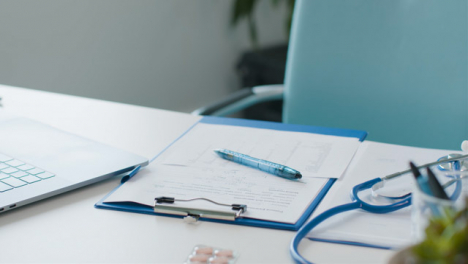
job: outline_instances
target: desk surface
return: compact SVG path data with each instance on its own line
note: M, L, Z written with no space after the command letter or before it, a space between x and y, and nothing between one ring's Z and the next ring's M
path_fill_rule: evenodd
M141 263L182 263L194 245L201 244L233 249L241 253L237 263L292 263L288 248L294 232L203 222L195 224L186 224L180 219L96 209L94 204L119 184L119 178L112 179L16 209L0 215L0 262L31 262L54 263L60 262ZM187 114L84 98L11 87L0 85L0 92L5 110L29 117L73 133L99 141L151 158L200 118ZM390 251L309 241L305 239L300 246L301 252L312 261L320 263L385 263L394 252Z

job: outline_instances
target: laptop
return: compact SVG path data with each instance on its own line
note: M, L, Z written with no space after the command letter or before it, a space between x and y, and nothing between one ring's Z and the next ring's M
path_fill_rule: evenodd
M144 166L149 163L146 158L85 138L66 132L40 122L0 111L0 214L8 211L39 200L46 198L97 182L129 171L138 166Z

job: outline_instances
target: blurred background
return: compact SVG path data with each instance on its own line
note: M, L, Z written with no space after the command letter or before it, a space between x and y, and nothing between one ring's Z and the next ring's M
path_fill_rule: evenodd
M246 85L282 82L287 39L288 35L286 28L289 12L290 0L134 0L1 0L0 5L0 84L9 85L126 103L179 111L188 112L222 98ZM264 77L258 77L259 73L252 74L252 70L264 67L265 61L275 69ZM254 22L256 30L252 34L250 22ZM264 53L268 58L261 58Z

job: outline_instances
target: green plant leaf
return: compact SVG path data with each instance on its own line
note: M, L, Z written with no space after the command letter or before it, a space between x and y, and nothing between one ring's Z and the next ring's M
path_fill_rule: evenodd
M418 263L468 263L468 212L466 207L460 211L457 212L451 208L446 208L443 215L435 218L430 219L429 224L425 231L426 237L424 241L412 247L412 251L418 259Z
M287 7L288 7L287 11L286 26L285 24L287 36L289 37L291 28L293 15L295 3L295 0L287 0Z
M255 7L257 3L257 0L235 0L233 3L233 10L232 14L231 23L233 26L237 25L237 24L240 20L253 14Z
M255 50L258 50L259 47L258 42L258 37L257 28L254 16L255 9L259 1L260 0L234 0L232 8L231 26L236 26L241 20L246 19L248 23L249 29L249 35L252 45ZM271 0L273 7L278 7L282 3L286 3L287 10L287 14L285 22L285 27L287 36L289 36L291 24L293 13L294 8L295 0Z

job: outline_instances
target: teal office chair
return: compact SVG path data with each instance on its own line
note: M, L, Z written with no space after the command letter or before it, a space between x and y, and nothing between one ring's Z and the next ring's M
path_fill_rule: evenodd
M280 86L269 86L243 90L223 101L197 110L194 114L206 114L225 115L265 100L284 98L283 122L364 130L369 133L368 140L414 146L436 148L459 149L461 141L468 138L468 8L466 0L441 1L437 0L394 0L390 1L358 0L349 1L343 0L297 0L295 9L289 47L284 88Z

